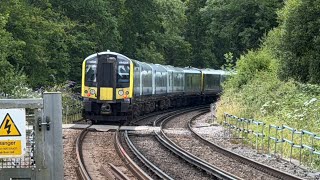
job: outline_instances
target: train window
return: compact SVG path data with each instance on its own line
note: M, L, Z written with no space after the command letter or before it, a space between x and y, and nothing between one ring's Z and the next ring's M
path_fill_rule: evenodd
M86 80L85 85L88 86L96 86L96 80L97 68L96 59L94 58L95 59L88 60L86 63L86 73L85 78Z

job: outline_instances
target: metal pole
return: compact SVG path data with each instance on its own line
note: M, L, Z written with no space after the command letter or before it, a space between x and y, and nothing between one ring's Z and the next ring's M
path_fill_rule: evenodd
M270 138L271 134L270 133L271 125L269 125L268 135L269 133L268 142L268 152L269 156L271 156L270 151Z
M283 141L284 143L283 136L283 132L284 128L282 124L281 129L281 158L283 158L283 148L284 144Z
M264 131L265 123L262 123L262 154L264 154Z
M291 142L292 142L291 146L290 155L290 164L292 161L292 156L294 141L293 142L294 138L294 134L295 130L293 129L292 128L292 133Z
M275 143L275 147L274 154L276 155L277 148L278 134L278 126L276 126L276 130Z
M50 93L43 93L43 107L44 105L43 113L43 117L41 121L41 130L40 132L44 134L42 147L43 159L42 158L43 163L43 168L38 171L42 171L46 172L37 174L37 179L51 180L62 179L64 178L63 163L63 157L62 134L62 102L61 93L57 92ZM38 164L42 163L36 161L37 165L38 170ZM39 131L39 127L35 128Z
M303 133L301 130L300 137L300 165L301 165L302 151L303 146L302 145L302 139Z

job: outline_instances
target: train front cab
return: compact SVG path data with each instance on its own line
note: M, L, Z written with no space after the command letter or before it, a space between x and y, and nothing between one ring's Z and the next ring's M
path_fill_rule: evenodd
M103 52L89 56L83 63L82 80L82 96L84 99L84 118L92 120L94 122L102 121L115 122L126 121L131 111L131 100L133 92L133 65L130 59L120 54L109 52Z

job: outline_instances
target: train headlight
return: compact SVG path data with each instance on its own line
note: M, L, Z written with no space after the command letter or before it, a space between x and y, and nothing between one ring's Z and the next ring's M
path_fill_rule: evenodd
M94 89L90 89L90 94L93 95L95 94L95 90Z
M121 97L124 93L124 91L123 90L119 90L118 93Z

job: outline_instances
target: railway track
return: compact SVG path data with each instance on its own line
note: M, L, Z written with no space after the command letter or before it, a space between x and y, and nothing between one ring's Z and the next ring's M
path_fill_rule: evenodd
M130 169L133 174L139 179L143 180L152 179L152 178L141 169L130 157L126 152L124 149L120 140L120 135L119 131L116 132L115 141L115 146L118 154L125 163L128 169ZM127 134L127 131L126 132Z
M204 106L203 107L191 108L162 113L162 115L156 114L145 116L140 119L150 119L156 116L156 120L153 120L153 126L157 127L160 126L160 131L154 131L153 135L147 135L143 138L149 141L157 141L162 147L162 150L154 150L159 151L170 150L171 153L165 153L159 156L169 159L178 164L175 171L188 167L203 175L198 175L195 177L201 177L204 179L242 179L243 177L229 171L203 159L197 155L183 148L169 136L166 133L165 126L174 119L185 115L193 111L195 114L185 122L193 138L198 140L205 146L227 158L235 160L240 164L239 166L247 165L256 170L269 175L274 178L283 179L302 179L300 178L277 170L273 168L234 153L223 148L203 138L201 135L194 131L191 124L195 119L203 114L208 112L208 107ZM141 150L143 146L137 146L137 140L142 137L135 136L126 130L123 132L116 131L114 134L114 147L119 157L125 165L123 165L128 170L138 179L176 179L181 176L171 174L174 172L162 167L167 166L168 165L161 165L161 159L155 160L150 157L150 152L146 153L145 150ZM82 146L83 140L90 130L86 127L77 138L76 143L77 158L79 163L78 173L79 179L93 179L88 171L83 157ZM109 163L106 165L100 167L100 170L107 179L113 178L120 179L132 179L132 177L126 175L123 171L123 167ZM135 157L130 157L127 153L129 148ZM124 148L121 144L125 143L128 148ZM136 158L140 161L139 165L138 167ZM141 164L146 167L142 168L141 169ZM174 160L178 158L180 160Z
M273 168L252 160L239 155L218 146L206 140L194 131L192 130L191 126L191 122L195 119L203 114L207 113L209 111L199 111L199 112L187 121L187 126L193 137L197 138L203 144L210 147L210 149L219 153L224 157L230 159L230 161L234 161L235 159L239 163L238 167L246 165L251 167L252 169L261 171L261 172L271 176L274 178L283 179L302 179L298 177L281 171L279 171ZM167 123L175 118L179 116L178 113L177 115L163 119L159 122L155 122L155 126L157 124L159 124L161 128L160 134L159 132L157 136L164 138L167 143L168 141L168 144L172 144L175 148L179 148L178 145L177 145L166 136L163 129L166 124ZM222 172L226 172L224 173L230 177L216 176L223 179L230 179L234 178L239 179L246 177L250 177L250 175L248 176L242 176L238 177L236 174L238 173L230 172L228 169L227 172L223 170L225 168L221 168L213 163L209 163L203 160L201 161L205 162L203 163L213 167L218 172L213 172L207 171L208 173L212 173L216 175L219 171ZM183 153L187 153L191 154L192 153L186 152ZM182 154L178 152L177 154ZM183 119L187 119L185 118L180 118ZM198 145L196 146L200 146L202 145ZM182 150L182 148L179 149Z
M123 180L140 179L144 180L145 179L150 179L147 174L146 174L129 158L124 158L127 156L119 141L118 137L119 131L113 132L90 132L90 126L82 130L76 140L76 152L78 164L77 174L79 179L87 180L96 179L118 179ZM98 159L100 158L94 159L94 155L99 156L99 152L98 147L93 148L95 152L93 156L91 152L84 152L84 146L85 142L84 139L90 137L86 137L90 133L109 133L109 136L114 136L113 140L109 138L105 138L104 141L113 141L108 143L110 144L114 143L115 150L110 150L114 157L115 152L117 151L118 156L114 159L108 163L104 163L104 160ZM87 156L85 157L84 154L89 154L89 161ZM104 154L108 154L107 156L112 155L109 153L101 153ZM125 163L118 164L120 160L120 162L124 161ZM93 137L97 136L96 134L92 134ZM108 149L113 149L109 145ZM96 163L97 160L100 163ZM98 169L96 166L100 166ZM90 143L92 143L90 140L89 138ZM103 147L101 148L105 148L107 147ZM94 166L94 168L91 167Z
M222 170L215 168L204 162L200 159L194 156L193 155L182 150L177 147L169 140L164 136L159 134L160 132L155 131L155 135L156 139L148 136L148 141L152 141L152 143L156 143L153 141L159 141L164 148L171 156L165 158L170 159L176 159L178 158L180 162L178 164L177 162L178 160L174 160L177 164L171 166L178 166L182 172L185 166L190 167L198 173L198 177L204 177L204 179L237 179L237 177L233 176ZM129 136L127 130L124 134L125 140L128 145L130 149L147 168L151 171L158 177L162 179L170 179L181 178L181 175L172 174L173 172L167 169L161 169L166 165L162 165L162 161L166 160L157 160L157 158L150 158L150 152L140 152L139 147L136 147ZM167 119L174 116L179 116L179 115L190 111L199 110L204 110L207 106L203 106L195 108L191 108L169 112L162 116L157 118L154 125L155 127L157 124L156 122L160 122L164 119ZM158 154L153 156L159 156L163 157L163 154ZM163 149L161 150L156 149L155 151L163 151ZM171 157L173 153L176 156ZM145 154L149 154L147 158ZM151 146L155 148L155 145ZM189 177L183 177L188 179ZM204 171L199 171L199 169L202 170Z
M290 179L294 180L295 179L297 180L302 178L287 173L268 166L256 161L254 161L250 159L235 153L224 148L202 137L200 134L193 130L192 125L192 123L195 119L204 114L205 113L201 113L191 118L188 123L188 129L192 132L194 136L205 144L209 146L213 149L223 154L244 164L246 164L254 168L272 176L281 179Z
M160 125L161 130L160 131L155 133L157 138L162 144L173 152L178 156L202 170L210 174L216 178L221 179L240 179L239 177L232 175L234 174L229 173L218 167L214 166L213 166L199 158L188 152L184 150L178 146L172 141L167 137L163 130L163 127L166 122L176 117L186 113L190 111L181 111L171 115L165 116L161 118L154 121L154 126ZM198 108L194 108L193 111L198 111L202 113L204 111L206 112L208 108L206 106Z
M83 140L88 132L88 128L87 128L83 130L77 138L76 141L76 153L79 166L77 173L78 173L78 177L85 180L90 180L92 179L90 175L89 174L84 162L82 150L82 144Z

